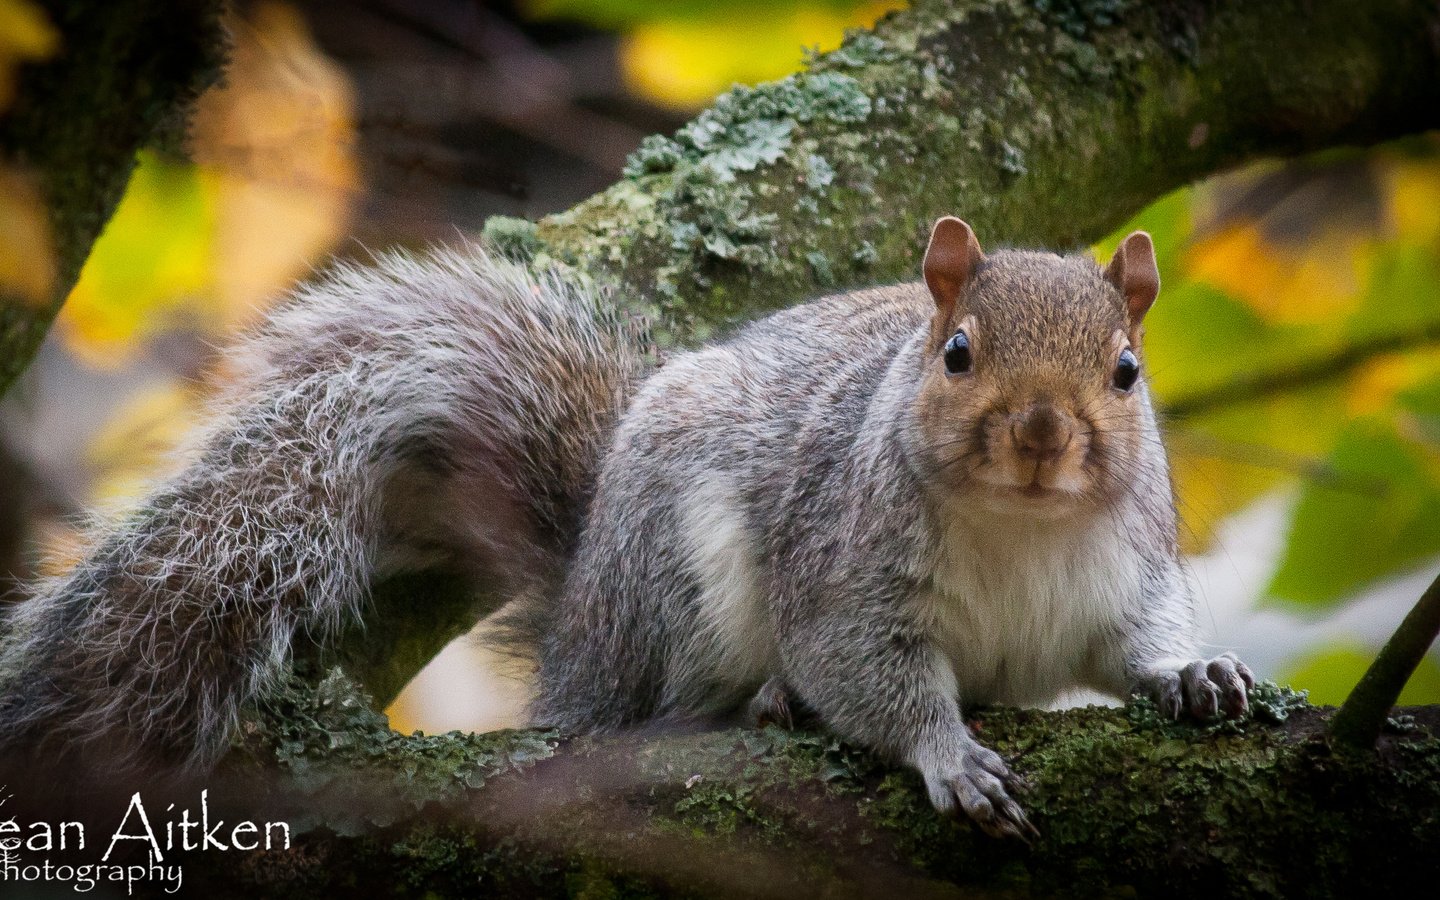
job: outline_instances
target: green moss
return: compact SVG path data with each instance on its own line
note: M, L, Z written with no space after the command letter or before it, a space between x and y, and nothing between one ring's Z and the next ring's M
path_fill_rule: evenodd
M656 336L661 343L705 337L714 325L742 318L754 298L729 283L733 271L780 268L809 266L823 282L828 259L813 251L800 260L785 262L773 242L782 206L796 201L799 191L784 178L762 177L776 167L802 172L803 187L819 195L837 176L827 157L815 153L813 140L797 146L794 135L804 126L830 131L863 123L871 114L871 100L858 80L839 71L819 71L754 88L736 87L671 138L648 138L626 166L627 180L589 203L541 223L540 235L560 249L563 261L582 268L616 271L644 257L649 271L642 291L622 290L623 299L636 311L659 320ZM705 311L689 309L698 291L707 294ZM813 197L807 207L820 211Z
M508 256L521 259L531 257L541 248L535 224L529 220L513 217L496 215L489 218L484 224L482 237L491 247Z
M1032 0L1031 7L1044 18L1054 23L1066 33L1077 38L1084 38L1095 30L1109 28L1121 21L1122 15L1131 4L1131 0Z
M743 783L739 785L701 783L687 790L687 794L674 804L673 812L685 825L723 835L733 834L741 824L753 824L764 828L767 824L764 817L757 815L755 808L750 802L753 787Z
M522 769L553 754L559 735L544 731L402 735L390 729L387 717L376 711L373 699L337 667L318 679L292 675L248 714L237 751L228 763L240 773L259 769L277 771L294 793L289 800L299 813L296 828L327 828L341 835L359 835L376 826L389 826L431 803L452 802L484 786L488 779L500 773ZM346 787L360 779L374 788L367 797L356 799Z
M1307 691L1297 691L1288 686L1281 686L1269 681L1259 683L1249 693L1252 715L1258 720L1272 724L1282 724L1293 714L1310 708Z

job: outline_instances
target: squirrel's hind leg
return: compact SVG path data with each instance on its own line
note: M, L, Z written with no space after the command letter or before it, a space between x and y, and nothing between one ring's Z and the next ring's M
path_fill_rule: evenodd
M787 729L820 727L821 723L817 715L782 676L777 675L770 678L754 695L747 706L745 720L748 724L761 728L772 724Z
M763 727L773 724L788 730L794 728L794 717L792 713L789 687L779 675L771 678L762 686L749 703L748 712L748 721L756 727Z

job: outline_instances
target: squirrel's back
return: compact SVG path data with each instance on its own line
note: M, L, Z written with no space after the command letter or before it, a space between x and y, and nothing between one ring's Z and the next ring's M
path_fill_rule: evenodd
M776 452L784 453L808 417L823 414L832 400L865 403L868 386L878 381L928 318L927 297L919 284L899 283L822 297L749 323L730 338L711 346L675 356L641 385L621 424L616 449L627 441L707 443L734 462L753 459L769 468L777 464ZM857 426L864 415L831 421L834 426ZM745 435L736 435L733 429L748 429Z

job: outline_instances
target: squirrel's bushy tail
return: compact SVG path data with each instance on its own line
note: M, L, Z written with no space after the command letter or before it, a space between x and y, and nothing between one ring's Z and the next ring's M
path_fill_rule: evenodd
M241 707L283 673L295 640L323 641L360 614L377 574L438 565L467 569L501 599L546 590L562 575L606 444L643 363L633 328L581 289L474 249L385 257L372 267L343 266L294 295L231 358L241 372L236 389L221 401L188 466L119 521L95 528L93 549L69 574L41 586L18 607L0 638L0 751L79 754L98 762L166 770L203 768L223 753Z

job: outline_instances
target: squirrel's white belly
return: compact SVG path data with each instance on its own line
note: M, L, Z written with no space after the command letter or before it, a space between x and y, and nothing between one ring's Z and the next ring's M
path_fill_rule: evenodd
M741 504L739 491L731 477L714 471L690 484L677 502L687 567L699 590L694 611L694 627L687 632L686 645L669 659L666 683L672 705L690 710L727 706L778 670L776 631L768 605L758 543Z
M1090 527L1069 523L1015 523L990 529L954 526L931 576L933 589L919 599L920 613L929 620L937 644L946 656L962 703L988 702L1033 705L1049 703L1081 681L1088 656L1098 640L1121 631L1115 625L1141 591L1141 561L1135 548L1112 529L1108 519L1099 519Z

